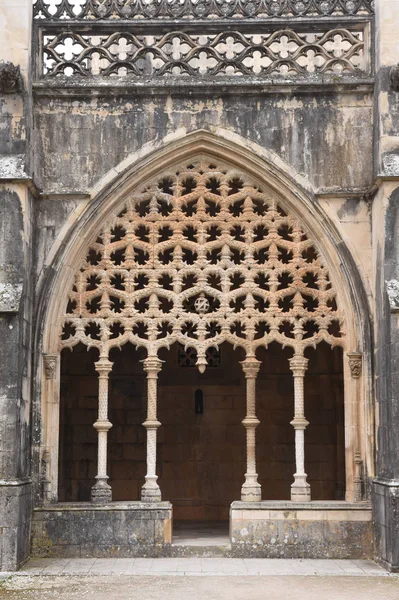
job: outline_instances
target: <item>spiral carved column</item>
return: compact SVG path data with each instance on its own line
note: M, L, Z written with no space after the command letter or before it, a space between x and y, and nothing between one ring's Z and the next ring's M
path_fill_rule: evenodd
M290 361L290 367L294 377L294 394L295 401L294 418L291 423L295 430L295 446L296 472L294 475L294 482L291 486L291 501L311 501L311 491L310 486L307 482L307 475L305 472L305 456L304 433L307 426L309 424L304 415L304 379L309 360L301 356L294 356Z
M245 475L245 481L242 487L241 494L242 501L253 502L261 501L261 487L258 481L258 475L256 471L256 436L255 432L259 422L256 416L256 380L261 363L256 358L252 357L241 362L246 379L247 411L243 424L246 429L247 457L247 471Z
M156 502L161 501L161 492L157 482L156 467L156 452L157 430L161 424L157 419L157 384L158 374L162 367L162 361L155 357L150 357L144 360L144 369L147 374L147 418L143 425L147 431L147 474L145 478L146 482L142 488L141 495L142 502Z
M108 390L109 374L112 369L112 364L107 357L101 357L96 364L96 370L99 375L99 399L98 418L94 426L98 433L98 470L96 478L97 482L93 487L91 491L91 496L92 502L100 504L106 504L112 500L112 489L108 483L107 466L107 440L108 432L112 426L108 418Z

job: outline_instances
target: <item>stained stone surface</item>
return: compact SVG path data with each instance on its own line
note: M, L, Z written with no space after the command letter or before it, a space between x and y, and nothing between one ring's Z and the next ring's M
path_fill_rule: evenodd
M99 508L88 504L71 506L65 505L48 509L39 509L34 512L32 531L32 555L38 557L101 557L162 556L167 552L171 542L172 520L171 505L166 502L148 506L141 503L112 505Z

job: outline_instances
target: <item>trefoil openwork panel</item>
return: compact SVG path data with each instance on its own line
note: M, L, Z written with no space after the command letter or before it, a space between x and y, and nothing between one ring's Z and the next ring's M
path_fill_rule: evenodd
M375 3L371 0L35 0L34 5L34 18L39 19L156 19L238 19L258 17L266 18L342 15L368 15L373 13Z
M210 350L228 342L253 356L258 347L277 342L300 353L324 340L331 345L344 345L344 317L326 267L318 250L297 219L286 212L275 197L244 174L225 165L199 159L191 164L180 165L126 198L116 215L110 219L89 246L85 257L77 271L62 321L61 348L72 347L80 342L106 353L113 347L120 347L128 342L147 349L148 355L155 356L160 349L176 343L196 353L198 366L204 370Z
M300 76L312 74L355 74L364 75L368 70L364 29L354 28L336 28L318 32L308 31L297 31L287 28L266 33L243 33L239 31L222 31L218 33L186 33L175 31L160 35L142 35L125 32L115 32L102 35L67 31L55 35L43 34L43 75L47 77L100 76L126 76L140 79L168 77L243 77Z

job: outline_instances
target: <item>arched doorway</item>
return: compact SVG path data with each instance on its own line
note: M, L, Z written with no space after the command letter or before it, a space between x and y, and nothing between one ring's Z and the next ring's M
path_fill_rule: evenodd
M200 373L204 373L210 360L210 354L227 342L243 351L242 369L246 379L246 411L244 422L247 444L247 468L240 496L248 501L261 500L261 490L256 469L255 432L259 424L256 412L256 382L261 365L256 352L275 343L292 350L286 367L293 374L295 403L292 425L295 432L296 465L291 497L297 500L310 500L311 494L304 463L304 432L308 424L304 411L304 380L308 365L306 350L323 342L333 347L344 345L344 315L320 251L295 216L290 215L276 194L262 187L255 179L222 162L216 163L201 156L196 159L165 171L163 175L150 181L123 201L116 213L109 218L89 245L86 256L76 273L63 320L61 348L73 348L78 344L97 349L100 357L95 366L99 376L99 412L95 427L98 432L98 465L97 482L92 491L92 499L98 502L109 501L112 496L107 469L107 437L112 425L109 419L109 378L113 367L109 352L128 343L147 352L144 366L148 381L147 444L147 473L141 496L144 501L158 501L161 497L156 471L157 431L160 425L157 413L157 380L163 367L159 352L176 344L191 357Z
M196 132L165 146L149 162L145 156L92 200L55 260L51 295L43 332L43 357L41 477L44 504L67 498L58 484L60 459L64 456L58 440L63 424L58 411L68 411L68 400L60 384L64 358L73 356L79 374L79 351L88 348L94 357L89 368L93 382L91 417L95 414L94 431L87 415L84 426L92 437L91 461L83 486L84 513L96 507L91 518L103 519L111 500L133 500L128 507L118 506L119 526L126 507L133 529L138 525L133 514L144 506L149 515L163 514L154 531L155 539L169 540L171 504L160 500L177 499L163 475L163 386L175 349L196 363L191 371L208 377L211 355L226 345L241 353L239 369L245 386L245 402L239 446L245 457L245 467L233 446L239 439L229 431L241 478L240 502L233 501L230 510L231 539L240 548L260 538L251 516L260 506L271 527L280 527L278 520L288 506L303 511L304 519L315 518L313 531L331 530L326 513L309 499L326 501L348 536L347 510L361 510L365 480L370 464L365 411L368 364L361 365L365 332L359 327L361 295L354 292L356 269L317 199L293 183L285 169L280 170L261 147L258 156L231 141L207 132ZM134 415L116 414L115 388L124 389L124 402L130 403L129 380L134 372L141 381L142 396ZM127 419L135 421L138 443L132 444ZM360 514L364 529L369 528L370 508ZM194 397L205 390L196 381ZM246 540L239 539L241 530L251 532ZM71 464L62 467L79 473ZM119 527L122 541L126 529ZM82 538L82 547L91 542ZM131 462L138 460L133 472Z

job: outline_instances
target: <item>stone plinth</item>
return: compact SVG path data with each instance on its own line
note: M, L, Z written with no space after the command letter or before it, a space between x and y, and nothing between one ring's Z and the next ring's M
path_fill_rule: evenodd
M373 483L373 499L376 553L377 560L385 567L393 572L399 572L399 546L398 542L399 536L399 481L393 481L387 482L376 480Z
M131 503L113 503L96 507L91 504L60 504L49 507L36 509L33 516L32 539L32 556L39 557L153 557L165 555L170 547L172 532L172 505L167 502L152 504L135 502Z
M304 503L264 501L257 503L233 502L230 512L230 529L233 556L276 558L325 558L350 559L373 558L372 514L370 505L366 503L353 504L344 502L316 502Z

